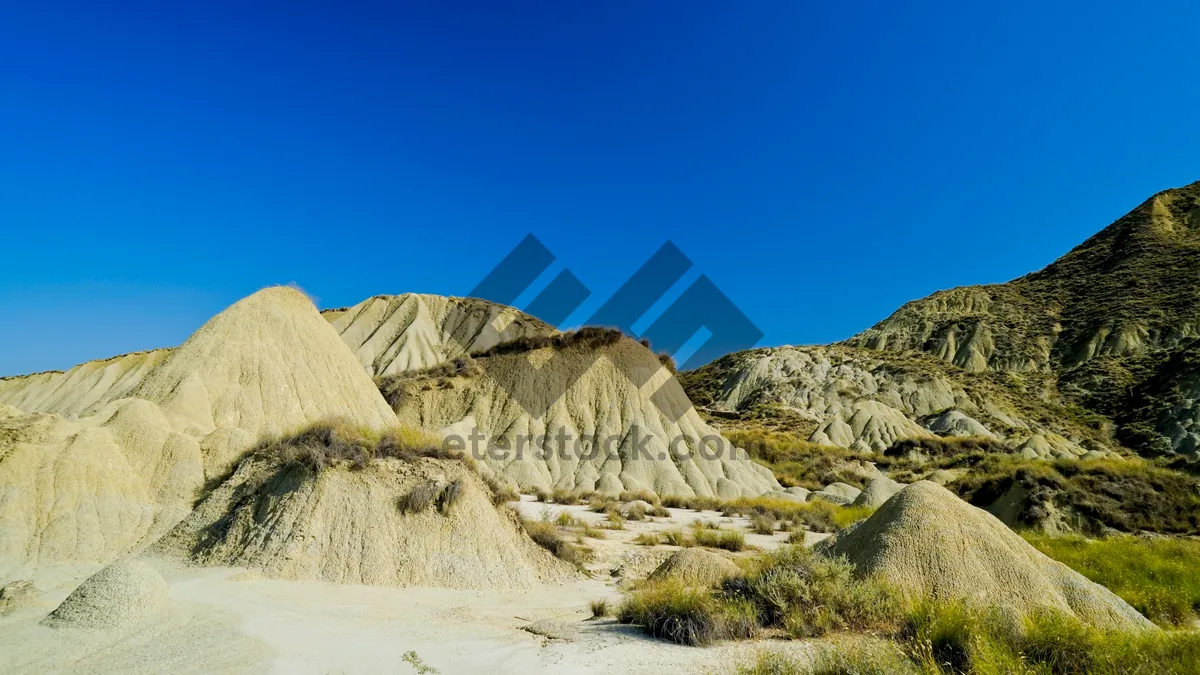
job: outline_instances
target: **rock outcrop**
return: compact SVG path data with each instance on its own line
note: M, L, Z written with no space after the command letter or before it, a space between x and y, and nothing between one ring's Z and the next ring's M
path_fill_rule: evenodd
M674 377L648 349L627 337L603 346L548 347L475 359L475 369L467 374L407 379L396 390L396 412L402 422L455 435L469 445L485 474L494 474L525 489L560 489L609 493L647 490L661 495L754 496L780 488L770 471L754 462L701 420ZM474 428L479 429L479 440L469 440Z
M204 500L188 518L156 546L157 551L184 556L199 564L250 567L276 578L321 580L335 583L398 586L414 585L465 588L528 588L540 582L574 579L575 570L538 546L523 532L514 512L493 506L489 488L460 461L419 458L411 460L381 459L360 470L335 466L316 471L306 466L256 457L243 462L233 476ZM417 512L401 502L416 489L428 492L429 500L416 500Z

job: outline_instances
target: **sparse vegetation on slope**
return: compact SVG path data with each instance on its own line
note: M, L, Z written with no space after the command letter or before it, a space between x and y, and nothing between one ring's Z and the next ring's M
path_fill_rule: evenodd
M1000 455L975 455L953 459L952 464L970 467L970 473L948 486L970 503L983 507L992 505L1015 488L1021 489L1025 496L1018 502L1015 526L1035 527L1057 509L1075 529L1093 533L1109 528L1124 532L1143 532L1194 534L1200 532L1200 482L1194 477L1140 460L1062 460L1051 462Z

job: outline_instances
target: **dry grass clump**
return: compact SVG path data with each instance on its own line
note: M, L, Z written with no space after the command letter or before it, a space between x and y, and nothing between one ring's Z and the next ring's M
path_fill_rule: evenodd
M872 513L873 509L866 507L841 506L822 500L816 500L809 502L800 502L770 497L757 497L753 498L741 498L723 503L722 510L728 516L738 515L750 517L753 523L758 518L792 523L794 527L801 527L818 532L835 532L863 519Z
M922 673L947 674L1007 675L1011 673L1066 675L1112 675L1134 673L1183 674L1194 672L1195 664L1200 662L1200 635L1193 631L1147 631L1129 632L1107 631L1087 626L1076 619L1055 613L1044 613L1028 616L1017 630L1011 630L989 610L926 600L909 612L895 637L905 647L910 659Z
M803 487L816 490L835 482L842 482L861 488L864 480L857 469L860 461L875 461L879 458L874 453L855 451L839 447L822 445L810 442L803 436L791 432L738 429L723 431L726 438L737 447L745 449L751 458L768 466L782 485L789 487Z
M607 514L605 528L613 530L622 530L626 529L625 524L625 518L617 511L609 511Z
M686 537L683 531L679 529L673 529L662 532L663 541L669 545L682 547L688 545Z
M645 513L647 516L659 518L667 518L671 516L669 510L661 505L655 505Z
M458 377L471 378L484 374L482 368L467 354L453 360L423 369L374 378L375 384L384 398L395 411L404 403L406 392L405 383L417 381L436 381L439 386L446 386L450 378Z
M654 546L662 543L661 537L658 533L652 532L644 532L635 537L632 543L639 545L650 546Z
M633 504L625 509L623 514L625 519L633 521L642 521L646 519L647 515L647 509L639 504Z
M754 636L763 628L782 629L793 637L816 637L837 630L896 630L902 615L899 596L888 587L872 579L855 579L846 561L819 558L801 547L789 547L764 557L757 568L748 575L727 578L712 587L695 587L670 579L651 583L630 595L618 610L618 621L640 625L651 635L683 644L704 645L720 639L742 639Z
M572 564L581 569L595 558L595 552L588 547L570 542L562 535L556 526L548 522L539 522L521 518L520 523L527 534L538 544L560 559Z
M773 535L778 526L778 520L771 515L767 514L759 514L757 513L750 517L750 528L753 533L763 535Z
M442 447L437 437L412 427L400 426L381 432L337 419L316 422L286 437L270 439L261 444L252 452L259 457L278 459L287 464L302 466L316 473L334 466L345 466L360 470L377 460L388 458L410 460L420 457L461 461L474 469L474 461L463 453Z
M603 599L590 601L589 608L593 619L603 618L609 616L613 610L608 601Z
M745 538L743 532L730 530L714 530L698 528L694 533L694 543L698 546L721 549L736 552L745 549Z
M520 500L520 495L510 484L493 475L483 477L484 482L491 492L493 504L498 506L502 504Z
M577 330L551 335L525 336L497 344L482 352L476 354L476 358L485 358L508 354L523 353L538 349L549 348L560 350L571 348L598 349L616 344L624 335L620 330L610 328L587 326Z
M438 512L444 515L448 515L452 507L461 497L463 493L461 480L456 480L446 484L441 484L430 481L420 483L401 498L398 505L401 512L407 514L418 514L435 505Z
M722 501L714 497L694 496L695 497L672 496L667 496L662 499L662 506L670 508L674 508L689 509L697 511L717 511L721 509Z
M904 457L921 456L933 459L951 458L974 452L997 454L1011 454L1011 450L1000 439L984 436L965 436L961 437L923 437L898 439L882 453L888 457Z

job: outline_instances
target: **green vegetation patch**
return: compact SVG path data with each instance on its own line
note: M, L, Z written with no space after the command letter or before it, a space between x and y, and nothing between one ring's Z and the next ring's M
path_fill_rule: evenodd
M1122 537L1094 540L1076 536L1061 537L1027 534L1026 539L1041 552L1079 572L1091 580L1107 587L1152 621L1166 627L1191 625L1200 615L1200 541L1194 539Z

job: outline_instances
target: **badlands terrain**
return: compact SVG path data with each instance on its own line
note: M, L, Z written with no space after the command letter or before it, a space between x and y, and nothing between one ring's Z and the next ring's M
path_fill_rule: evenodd
M469 673L473 672L790 673L1188 673L1200 662L1200 584L1193 573L1200 558L1200 218L1199 183L1158 194L1041 271L1002 285L958 288L913 301L862 334L834 345L769 347L731 354L685 374L643 342L599 326L565 333L516 309L481 300L405 293L323 311L293 287L261 289L213 318L181 345L80 364L70 370L0 378L0 671L16 673Z

